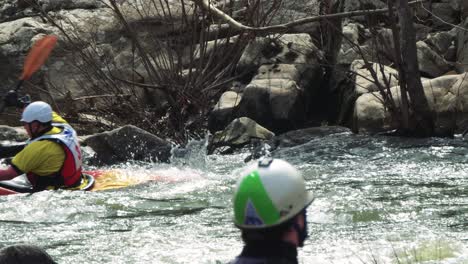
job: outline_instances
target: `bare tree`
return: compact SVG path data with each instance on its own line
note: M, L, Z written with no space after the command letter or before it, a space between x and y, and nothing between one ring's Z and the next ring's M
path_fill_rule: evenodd
M241 73L236 72L236 65L251 35L228 33L226 38L220 38L218 28L221 24L213 19L211 13L199 8L191 2L181 1L177 11L181 13L180 17L174 16L175 10L167 1L150 0L146 1L135 1L134 5L126 6L127 10L133 8L132 12L140 17L140 22L129 21L122 9L122 3L115 0L103 1L122 26L122 35L131 46L132 62L124 68L116 63L113 58L108 56L105 61L101 59L98 41L92 38L85 39L79 34L80 30L68 30L63 23L64 17L42 10L37 6L43 18L60 30L65 39L65 52L73 54L75 59L72 64L87 81L79 83L88 96L70 99L75 102L80 100L88 102L99 100L101 107L93 109L118 124L131 123L161 136L171 138L180 144L196 133L202 133L206 115L210 110L213 98L218 98ZM148 17L158 17L167 24L167 32L159 32L151 29L151 21ZM147 101L151 97L164 103L163 107L157 108ZM75 27L72 22L66 21L67 27ZM138 69L133 65L141 63L142 67Z
M395 59L400 76L400 85L402 101L402 106L398 110L393 100L388 82L382 85L378 80L377 75L370 63L365 60L365 67L368 69L377 85L382 96L384 106L389 109L396 120L399 120L399 132L405 135L426 136L430 136L434 134L434 123L432 113L429 107L420 78L419 66L418 65L415 32L413 21L413 15L409 6L423 2L419 1L408 2L407 0L398 0L398 21L400 29L399 31L395 21L392 22L393 35L395 45L394 49ZM244 25L216 8L213 8L208 0L193 0L203 8L210 11L216 16L224 20L232 27L238 30L252 31L258 34L266 34L290 32L297 25L310 23L316 21L324 21L327 38L325 45L328 62L333 65L337 49L341 43L341 36L341 18L348 17L366 15L373 15L381 13L389 13L391 18L394 19L394 8L392 0L388 0L388 9L362 10L350 12L335 13L340 10L341 1L323 1L326 10L333 10L334 13L330 12L325 12L320 16L309 17L279 25L260 27L253 27ZM327 76L331 76L332 69L327 69ZM330 34L333 29L337 34ZM399 47L405 47L403 50ZM362 54L362 58L366 57Z
M401 47L405 47L401 51L402 68L400 72L403 73L406 83L406 89L409 95L411 108L413 111L414 127L403 128L408 129L407 133L420 136L432 136L434 133L434 122L432 112L430 108L422 86L417 54L415 31L413 23L413 15L407 0L399 0L398 15L399 18ZM405 94L405 89L402 89L402 95Z

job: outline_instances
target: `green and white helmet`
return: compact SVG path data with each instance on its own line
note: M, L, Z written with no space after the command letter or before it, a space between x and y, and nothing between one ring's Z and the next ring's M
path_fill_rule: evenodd
M284 160L276 159L264 159L246 168L238 180L233 200L234 208L234 222L237 227L245 229L256 229L272 227L284 223L295 216L310 204L313 200L312 194L306 190L305 181L301 174L290 164Z

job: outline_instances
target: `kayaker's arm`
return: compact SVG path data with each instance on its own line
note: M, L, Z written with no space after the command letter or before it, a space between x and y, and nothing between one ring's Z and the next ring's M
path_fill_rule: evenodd
M22 143L22 144L9 145L5 146L6 145L0 145L0 158L7 158L12 157L19 153L20 151L24 149L24 148L27 144L26 143Z
M18 170L15 170L13 166L8 166L8 168L4 169L0 169L0 181L10 180L20 175L17 171Z

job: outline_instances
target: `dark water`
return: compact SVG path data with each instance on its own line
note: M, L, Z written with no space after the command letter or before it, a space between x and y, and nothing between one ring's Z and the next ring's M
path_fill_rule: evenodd
M317 139L297 147L276 151L273 156L283 158L298 166L304 173L309 188L317 197L308 211L309 239L298 255L302 263L468 263L468 144L461 139L403 139L383 137L372 138L344 133ZM117 166L133 177L161 175L163 180L123 189L98 192L44 192L28 195L0 196L0 246L22 243L33 243L42 246L60 263L223 263L236 256L242 248L238 232L231 223L231 198L236 176L248 153L225 156L206 156L202 150L202 144L194 142L190 149L170 164L124 164Z

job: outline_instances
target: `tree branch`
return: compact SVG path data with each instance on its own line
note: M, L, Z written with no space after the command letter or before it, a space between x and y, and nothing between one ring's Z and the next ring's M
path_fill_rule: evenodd
M214 15L223 20L227 23L234 29L240 31L249 31L257 33L284 33L289 32L292 28L296 26L328 19L336 19L348 17L367 15L372 15L386 13L389 11L388 8L379 9L361 10L339 13L315 16L296 20L288 23L278 25L263 27L252 27L244 25L231 17L216 7L210 4L210 0L192 0L199 6L206 11ZM420 4L426 0L418 0L407 3L410 5Z

